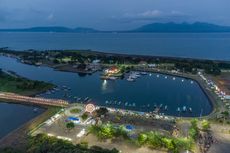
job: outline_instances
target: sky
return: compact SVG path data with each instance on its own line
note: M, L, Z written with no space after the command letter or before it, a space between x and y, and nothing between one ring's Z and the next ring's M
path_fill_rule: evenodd
M205 22L223 25L230 25L230 0L0 0L0 28L24 28L38 26L64 26L73 28L78 27L88 27L103 30L124 30L133 29L145 24L160 22L164 23L167 22L188 22L190 23L199 21L200 22Z

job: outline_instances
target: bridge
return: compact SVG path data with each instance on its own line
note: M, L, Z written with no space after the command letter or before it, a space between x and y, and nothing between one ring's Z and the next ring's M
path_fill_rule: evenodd
M11 101L18 103L21 103L33 105L37 105L52 106L64 107L68 106L69 103L66 101L59 99L48 99L44 98L32 97L24 96L13 93L5 92L0 92L0 99L4 100Z

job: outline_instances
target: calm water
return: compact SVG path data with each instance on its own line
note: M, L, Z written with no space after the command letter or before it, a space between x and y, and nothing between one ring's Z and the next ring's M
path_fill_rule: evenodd
M50 49L89 49L93 50L111 52L122 53L137 54L150 55L173 56L185 57L200 58L211 59L230 60L230 56L229 52L230 46L230 33L202 33L204 34L196 33L164 33L160 34L154 33L145 34L147 33L129 34L88 34L66 33L0 33L0 47L8 47L19 50L24 49L37 49L41 50Z
M41 96L47 97L64 98L64 94L70 95L71 97L66 99L74 102L74 96L83 98L90 97L93 101L93 103L100 105L106 105L105 102L106 100L113 101L113 104L106 106L114 107L123 108L140 111L152 111L155 104L159 106L160 104L168 106L168 111L161 111L167 115L184 116L194 116L207 115L212 109L212 108L207 98L202 91L199 86L196 82L192 82L192 80L186 79L182 82L183 78L176 77L174 81L172 76L167 76L167 80L165 75L159 74L145 75L135 81L137 82L128 82L125 78L124 80L108 81L106 82L100 79L100 72L96 73L92 75L80 76L75 73L64 72L54 71L53 69L46 67L37 67L29 65L22 64L18 62L14 59L5 57L0 57L0 68L14 71L20 75L24 76L31 79L46 81L52 82L60 87L65 86L69 87L73 90L66 92L62 90L50 95L45 94ZM193 110L193 112L179 113L176 111L179 106L182 109L183 106L191 107ZM115 104L115 101L121 101L121 105ZM136 107L128 106L135 103ZM127 104L125 107L125 103Z
M32 110L35 108L26 106L15 104L9 104L0 102L0 138L4 136L11 131L17 128L28 121L36 116L42 112L44 111L42 109L38 109L38 110L36 113Z

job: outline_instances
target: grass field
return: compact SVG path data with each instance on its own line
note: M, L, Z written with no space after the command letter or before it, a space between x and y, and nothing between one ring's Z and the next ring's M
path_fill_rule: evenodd
M50 89L54 87L54 85L52 84L39 81L28 80L28 79L20 77L15 77L5 73L1 71L0 72L0 91L5 92L11 92L20 94L25 95L32 95L43 92Z

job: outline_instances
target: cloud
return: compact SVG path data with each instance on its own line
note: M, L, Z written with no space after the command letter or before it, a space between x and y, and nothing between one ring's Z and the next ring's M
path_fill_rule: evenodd
M154 22L166 22L175 21L173 22L182 21L189 21L191 17L188 15L182 12L174 10L168 12L164 12L159 10L147 10L147 11L136 13L125 13L123 16L119 17L115 17L113 18L119 21L124 23L135 22Z
M54 19L54 15L55 14L51 13L47 16L47 20L53 20Z

